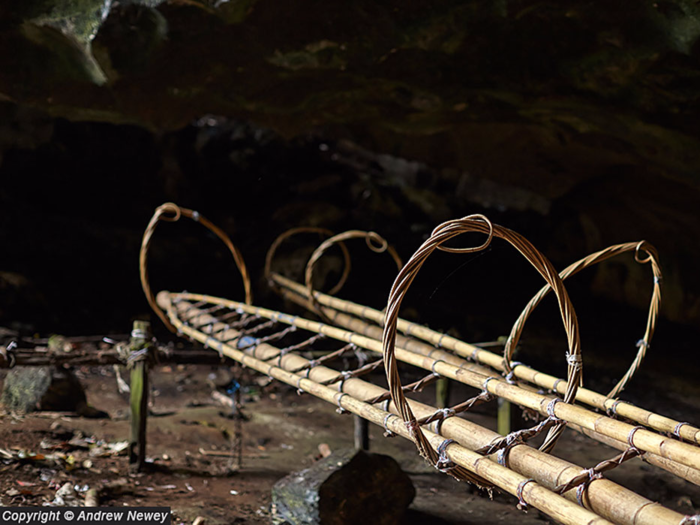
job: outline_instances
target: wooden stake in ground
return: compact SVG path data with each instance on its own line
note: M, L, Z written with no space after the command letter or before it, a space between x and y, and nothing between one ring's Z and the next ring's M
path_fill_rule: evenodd
M146 321L134 321L131 337L131 345L128 365L131 371L130 396L130 417L131 431L129 447L129 466L132 471L142 471L145 464L146 450L146 435L149 385L148 376L148 358L151 346L150 335L150 323Z
M357 450L369 451L370 447L369 438L369 424L367 420L355 414L354 419L354 445Z

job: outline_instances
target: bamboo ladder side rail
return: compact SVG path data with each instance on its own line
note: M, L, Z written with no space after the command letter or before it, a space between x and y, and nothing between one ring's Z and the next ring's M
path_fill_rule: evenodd
M403 336L398 336L396 345L402 349L452 364L461 368L466 368L478 373L483 373L484 377L490 377L491 369L474 364L462 358L416 340ZM380 327L368 323L339 311L324 307L324 313L333 324L347 329L378 341L381 339L382 331ZM641 458L643 461L663 469L696 485L700 485L700 470L672 461L647 451ZM623 451L629 449L629 444L625 441L618 440L569 422L569 427L578 432L604 444ZM306 295L300 295L285 289L279 290L285 298L309 310L314 310L314 305L309 302ZM521 389L527 386L520 384Z
M338 372L321 365L310 368L309 378L286 371L299 369L310 363L306 358L290 353L281 358L278 367L265 360L279 356L279 349L264 342L250 350L242 351L220 341L236 334L210 315L195 315L188 320L193 326L186 325L178 317L177 309L193 309L179 301L204 301L207 296L161 292L158 296L159 305L166 310L168 317L180 332L258 371L301 389L368 419L379 426L410 439L407 428L396 418L396 407L387 402L387 412L356 400L360 398L370 399L386 393L386 389L357 378L350 378L343 383L342 392L327 387L319 388L318 383L337 376ZM588 487L586 501L593 511L613 522L623 525L679 525L686 517L647 499L604 478L592 480ZM518 497L518 487L532 477L544 487L553 488L572 479L584 469L523 444L514 446L510 453L509 465L523 471L504 490ZM463 455L453 455L453 450L458 450L456 444L447 448L450 459L460 464L472 463L478 474L493 482L493 470L483 468L485 456L475 457L467 453L467 449L476 449L498 437L496 433L462 418L449 418L440 425L440 434L431 431L428 435L432 445L436 450L445 438L454 440L465 446ZM296 319L292 316L217 298L211 298L213 303L262 317L275 317L281 321ZM422 417L433 414L437 409L412 400L411 404L416 413ZM215 336L197 329L197 325L210 327L206 332L221 332ZM520 493L530 503L525 484ZM564 495L569 500L576 501L571 490ZM499 475L504 476L509 469L502 467ZM488 461L499 466L492 455ZM561 516L552 516L567 523ZM461 458L467 456L468 460L462 463Z
M700 469L700 449L692 445L666 438L654 432L628 424L588 410L580 406L559 402L554 405L553 411L555 416L560 419L594 431L621 442L627 442L631 432L634 436L634 447L695 469ZM549 415L547 408L554 398L510 384L500 376L487 376L464 367L460 367L435 359L398 348L396 348L396 358L405 363L463 383L481 390L485 380L489 379L486 389L489 393L535 411L545 416ZM366 336L321 323L259 307L203 294L181 293L172 295L178 299L210 302L278 321L285 324L292 325L350 343L369 351L381 353L382 343Z
M599 393L580 386L576 394L576 400L592 407L611 412L613 408L617 415L647 426L657 431L674 435L685 441L700 444L700 429L690 424L669 418L620 400L611 399ZM441 349L449 350L460 356L489 367L501 373L505 372L503 357L484 348L462 341L447 334L433 330L425 326L399 318L397 324L399 330L408 337L420 339ZM314 296L321 305L374 322L381 327L385 317L381 311L316 291L313 291ZM566 380L535 370L524 364L518 364L512 367L514 376L549 391L564 394L566 390ZM306 288L301 284L273 272L269 278L279 286L286 288L301 296L306 296Z

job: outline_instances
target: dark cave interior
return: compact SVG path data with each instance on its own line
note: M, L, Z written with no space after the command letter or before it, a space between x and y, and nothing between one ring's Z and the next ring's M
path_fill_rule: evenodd
M635 404L653 403L656 375L669 385L697 383L700 361L695 345L700 329L700 21L700 5L689 0L558 3L504 0L486 4L472 1L323 3L312 0L288 3L271 0L32 1L0 5L0 344L17 336L125 334L135 319L151 319L157 339L174 340L150 310L139 283L138 260L142 234L156 206L166 201L199 211L232 237L251 273L255 303L295 314L306 312L272 292L262 272L267 250L277 236L296 225L322 227L337 232L355 229L380 233L406 260L441 222L477 213L528 238L558 269L612 244L646 240L658 249L664 278L659 322L644 366L625 394ZM425 265L402 306L401 316L472 342L491 341L508 334L520 311L544 283L533 267L507 243L495 240L486 251L464 255L436 252ZM652 287L652 272L627 252L565 281L580 322L587 387L608 390L629 365L644 329ZM149 266L154 289L185 290L240 300L244 289L229 253L216 237L194 222L161 225L152 247ZM566 341L556 301L550 297L535 312L518 349L517 358L556 376L564 375ZM382 310L397 270L387 256L374 254L360 241L349 242L353 270L339 297ZM319 236L307 235L288 240L279 251L273 268L298 281ZM325 291L337 280L343 262L336 248L321 262L316 287ZM456 240L454 246L477 246L483 239L471 233ZM679 418L689 406L664 405L666 413Z

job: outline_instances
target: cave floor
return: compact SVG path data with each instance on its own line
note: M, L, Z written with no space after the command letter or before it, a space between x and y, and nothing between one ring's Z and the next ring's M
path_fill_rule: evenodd
M226 384L233 376L230 366L160 365L152 371L153 403L148 423L148 472L130 476L126 454L92 457L87 450L67 443L80 443L81 436L112 443L129 439L128 394L118 394L113 368L84 367L77 370L92 405L108 412L111 419L88 419L60 413L38 413L22 417L9 414L0 415L0 448L13 453L61 454L60 465L38 460L0 462L0 503L5 506L42 505L54 500L58 487L68 482L86 491L86 487L112 487L102 491L100 506L167 506L173 508L173 523L192 523L197 516L205 517L207 525L242 523L270 523L270 491L274 483L288 473L308 467L320 457L319 445L326 444L332 450L352 446L353 417L337 414L334 407L307 395L298 396L294 390L278 383L265 384L265 378L248 377L251 387L243 410L250 420L243 423L244 458L242 470L232 471L228 456L235 423L228 416L230 410L216 403L211 396L214 385ZM418 493L403 522L414 524L437 524L444 523L486 525L501 523L531 524L552 522L534 508L525 513L517 509L515 497L497 492L490 496L434 470L419 457L412 444L400 438L384 438L382 428L371 426L371 451L392 455L412 479ZM685 514L698 511L700 489L635 459L607 474L609 478L649 498ZM554 453L585 467L616 455L615 451L568 430ZM468 417L486 427L495 428L495 405L487 405ZM462 399L462 392L452 391L453 400ZM429 402L432 393L429 387L422 397Z

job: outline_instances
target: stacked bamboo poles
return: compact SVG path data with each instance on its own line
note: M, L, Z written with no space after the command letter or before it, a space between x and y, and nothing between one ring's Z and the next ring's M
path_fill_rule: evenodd
M460 368L465 368L486 378L492 377L492 370L468 362L461 358L437 348L403 336L397 336L397 344L399 348L454 365ZM382 338L382 329L376 325L371 325L359 319L329 308L324 308L324 315L334 324L378 341ZM667 459L652 453L648 451L642 458L645 462L654 465L695 484L700 485L700 470ZM290 291L291 287L304 292L300 285L273 273L273 279L282 285L281 291L286 298L310 310L314 307L305 296ZM629 449L629 445L626 440L619 440L570 422L567 425L574 430L600 442L623 451Z
M562 273L564 278L585 267L620 253L635 249L637 261L643 263L651 261L655 279L655 287L646 332L643 341L647 347L653 330L660 297L660 271L655 250L645 242L614 246L594 254L574 264ZM313 295L318 297L321 303L326 303L324 295L313 292L311 285L311 270L325 250L335 242L349 238L341 234L324 242L313 254L307 266L305 278L306 288L271 272L271 259L279 243L275 244L268 253L267 276L273 286L283 293L290 299L307 308L319 311L319 302L309 303L308 298ZM456 356L407 338L402 338L398 343L400 347L462 368L467 367L476 373L489 374L489 370L474 367ZM685 465L651 453L644 455L644 460L696 484L700 484L700 472L695 465ZM341 315L337 310L321 306L320 312L324 319L332 319L333 323L377 339L381 339L381 328L370 326L356 319ZM630 446L623 438L598 433L594 428L573 424L575 429L591 437L621 450L627 450ZM358 307L352 312L364 318L370 317L372 312L380 325L382 314L367 307L349 304ZM631 377L643 354L645 348L641 348L637 358L628 372L626 377ZM649 255L645 260L639 260L638 253L641 248ZM675 422L674 434L687 425ZM531 303L536 304L535 299L541 299L549 288L541 291ZM440 338L435 343L439 348L445 334L440 334ZM353 237L361 237L361 232L354 232ZM621 402L614 400L613 407ZM375 233L364 234L378 236ZM388 246L384 240L383 246Z
M679 469L700 470L700 449L691 445L663 437L655 433L590 411L581 407L561 402L554 404L552 411L555 417L578 426L589 431L599 433L615 441L627 443L643 451L666 460L669 465L680 464ZM419 354L396 347L395 354L397 359L405 363L468 385L535 411L545 416L550 416L549 411L553 398L509 383L499 376L494 376L487 370L485 375L475 365L468 363L460 367L441 360ZM211 296L191 293L172 294L178 299L206 302L245 312L321 334L339 340L354 344L361 348L378 353L382 353L382 342L360 334L295 316L284 314L271 310Z
M576 400L587 405L647 426L659 432L670 434L690 443L700 444L700 428L647 410L618 399L610 398L581 386L576 392ZM481 347L467 343L446 334L432 330L424 326L398 318L397 329L408 337L420 339L440 349L449 350L460 356L489 367L500 372L505 372L503 357ZM315 291L313 293L318 302L325 307L361 318L382 326L385 317L381 311ZM540 372L522 364L514 364L512 370L515 377L546 390L562 394L567 390L565 380ZM271 273L268 278L281 289L286 289L303 299L306 295L306 287L275 273Z
M525 445L517 445L510 451L509 464L514 470L498 465L495 460L470 452L498 438L497 434L461 418L450 418L441 423L440 433L426 432L430 445L436 451L449 438L457 442L445 447L447 457L455 463L461 465L563 523L617 523L623 525L679 525L686 517L644 498L606 479L595 479L588 485L586 502L598 516L573 503L575 496L569 491L563 498L547 489L566 483L581 473L582 468ZM339 372L320 365L308 369L308 378L291 371L307 368L309 361L290 352L278 360L279 348L263 343L243 352L224 342L238 333L208 314L196 315L190 318L191 327L180 320L182 313L193 309L192 301L222 305L237 311L294 324L303 329L360 345L361 336L347 332L345 337L337 338L338 333L332 327L297 317L224 299L195 294L161 292L158 296L158 304L165 309L171 322L179 332L200 342L258 371L316 396L369 420L402 437L410 439L409 430L394 416L397 411L393 404L388 404L386 412L359 400L373 398L388 393L385 389L357 378L351 378L343 382L341 392L319 384L337 376ZM435 413L435 408L413 401L409 401L416 415L425 417Z

